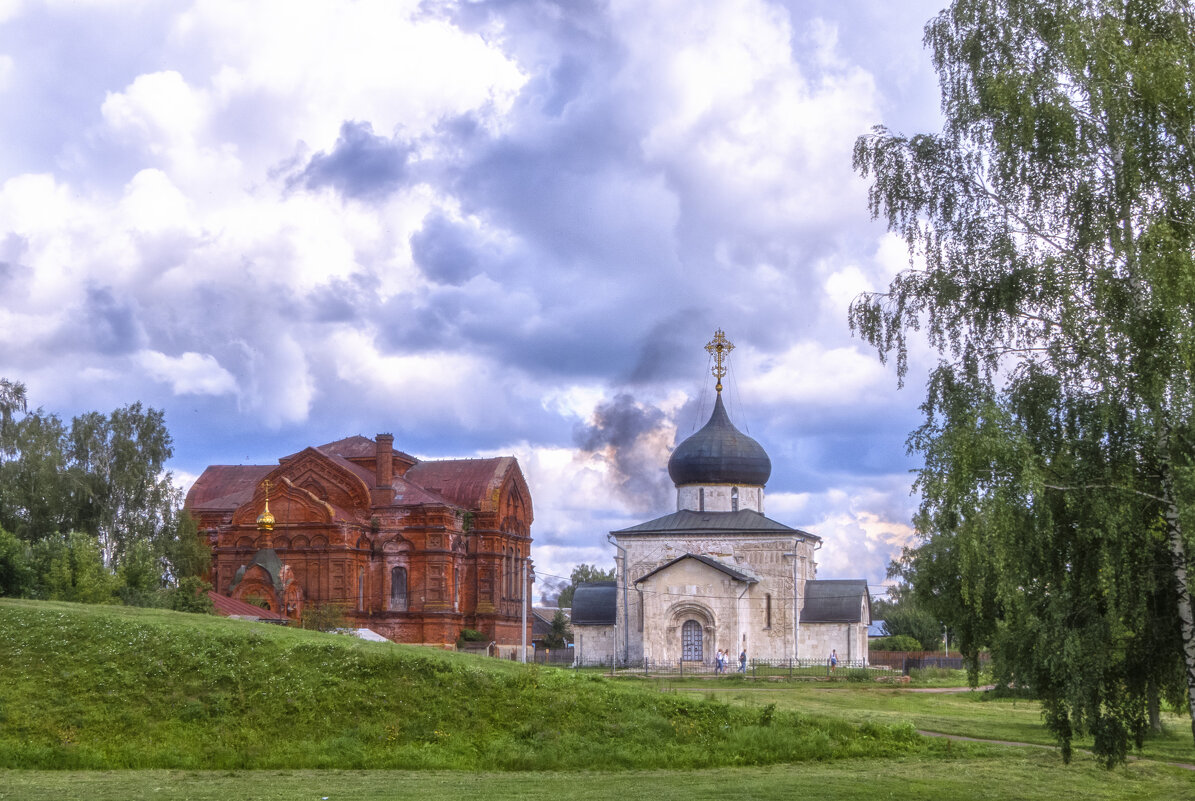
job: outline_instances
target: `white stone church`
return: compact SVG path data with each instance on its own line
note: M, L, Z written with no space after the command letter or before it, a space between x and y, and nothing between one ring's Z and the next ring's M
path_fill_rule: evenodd
M616 550L617 581L579 585L574 595L572 620L578 664L698 663L711 666L717 650L729 650L734 661L743 650L753 660L825 662L835 650L840 663L867 663L870 596L864 579L817 580L816 552L822 543L819 537L764 516L764 488L772 470L769 458L758 442L736 429L729 419L721 397L724 358L733 347L719 330L707 348L714 357L717 397L709 423L674 449L667 467L678 492L676 512L610 534Z

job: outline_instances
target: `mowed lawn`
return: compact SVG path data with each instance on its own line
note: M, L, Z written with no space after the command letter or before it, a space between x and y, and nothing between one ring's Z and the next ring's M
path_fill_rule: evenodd
M50 771L0 771L0 801L32 801L36 799L86 799L90 801L136 801L140 799L184 799L188 801L327 801L399 799L461 801L465 799L528 799L532 801L588 801L596 799L643 799L651 801L712 801L759 799L816 799L820 801L955 801L1056 801L1060 799L1094 799L1102 801L1181 801L1195 798L1195 773L1142 761L1108 772L1083 755L1066 767L1052 751L1003 748L963 750L949 759L852 760L750 768L723 768L710 770L533 772L309 771L180 772L154 770L98 772Z
M1040 705L1034 700L995 697L993 693L978 691L952 692L924 692L880 686L815 683L800 683L781 687L756 684L731 687L720 686L714 681L696 685L663 685L666 690L751 706L775 704L776 708L838 718L855 723L889 724L909 721L917 730L990 740L997 740L1053 746L1057 742L1043 724ZM1147 739L1142 750L1134 753L1143 758L1168 762L1195 764L1195 742L1192 738L1190 719L1185 715L1162 713L1164 734ZM1090 739L1076 738L1075 748L1090 747Z

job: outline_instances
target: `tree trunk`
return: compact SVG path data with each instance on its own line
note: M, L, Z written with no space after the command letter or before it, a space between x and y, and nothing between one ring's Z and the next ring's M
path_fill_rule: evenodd
M1160 706L1159 689L1156 681L1151 679L1148 686L1147 693L1147 705L1149 728L1151 734L1162 734L1162 729L1160 714Z
M1188 693L1188 702L1192 725L1192 734L1195 739L1195 616L1193 612L1189 584L1187 555L1182 533L1179 511L1174 496L1172 467L1169 445L1170 435L1169 422L1159 416L1159 454L1164 517L1166 533L1177 590L1177 609Z

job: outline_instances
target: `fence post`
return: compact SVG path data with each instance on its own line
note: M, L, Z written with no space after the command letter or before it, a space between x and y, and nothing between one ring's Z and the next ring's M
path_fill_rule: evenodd
M683 672L683 659L682 657L679 661L679 672L681 677L683 677L684 673Z
M793 676L793 660L794 659L790 658L788 660L790 664L789 677L790 681L792 680Z
M646 655L643 657L644 672L645 678L648 674L648 661Z

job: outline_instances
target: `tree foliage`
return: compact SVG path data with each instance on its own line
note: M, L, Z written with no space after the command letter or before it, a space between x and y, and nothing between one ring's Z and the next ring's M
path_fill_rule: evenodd
M584 583L615 580L617 570L613 567L607 570L602 570L593 565L583 563L573 568L570 575L570 584L561 591L557 600L558 608L571 608L573 596L578 585Z
M546 649L556 649L565 648L573 637L569 621L562 610L558 607L551 622L551 629L543 642Z
M926 650L921 642L912 636L901 634L876 638L869 643L869 650L874 651L921 651Z
M191 517L182 510L182 497L164 466L172 454L172 445L162 412L133 403L106 415L92 411L74 418L68 428L56 414L27 409L25 386L0 378L0 594L93 602L121 601L136 605L170 605L167 594L180 579L201 577L210 564L210 554Z
M909 440L926 461L919 474L921 546L905 555L903 570L921 606L950 624L973 667L979 647L990 646L998 680L1034 689L1068 759L1073 735L1091 732L1097 753L1112 765L1146 734L1149 702L1159 694L1185 695L1195 728L1195 629L1187 580L1195 480L1195 149L1195 42L1191 7L1175 0L957 0L925 28L942 89L943 132L906 137L881 128L856 142L855 167L872 181L869 205L909 246L912 264L882 293L860 297L851 307L851 326L906 373L910 332L919 331L941 355L922 406L926 421Z
M900 591L893 592L889 600L873 600L871 612L873 620L882 620L886 634L890 637L908 638L917 644L912 648L899 648L891 647L887 650L923 650L930 651L938 648L943 638L943 624L940 618L928 610L921 607L916 598L906 587Z

